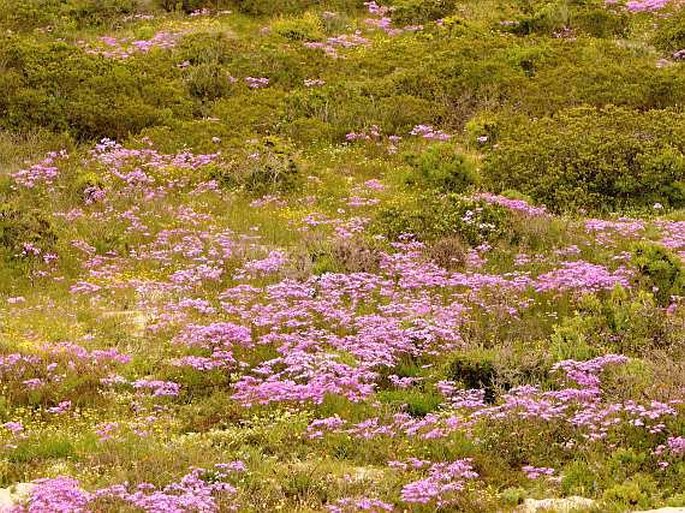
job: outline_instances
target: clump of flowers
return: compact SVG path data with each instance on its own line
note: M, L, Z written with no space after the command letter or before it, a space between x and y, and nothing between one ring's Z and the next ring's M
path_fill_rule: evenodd
M270 81L267 77L245 77L245 81L249 88L254 89L261 89L266 87L269 85Z
M378 499L363 497L360 498L344 498L340 499L331 505L327 506L327 511L330 513L354 513L363 512L376 513L391 512L395 511L393 505L382 501Z
M652 12L661 10L667 7L673 0L630 0L625 3L626 10L634 13L641 12ZM618 0L606 0L606 5L615 5L619 3Z
M509 209L530 217L541 217L549 215L545 207L536 207L523 200L518 200L509 198L502 196L489 193L480 193L473 198L483 200L488 203L502 206Z
M467 480L477 478L478 474L473 469L471 459L466 458L450 463L436 463L429 466L426 478L412 482L404 486L401 491L401 499L405 502L412 504L433 504L437 507L444 507L454 502L456 494L464 489Z
M219 511L217 496L234 496L238 490L226 481L230 473L245 471L243 462L233 462L228 464L217 464L214 469L193 469L176 483L172 483L160 489L149 483L141 483L132 489L127 485L115 485L89 492L82 488L78 480L65 476L36 480L26 502L13 508L13 513L58 513L62 512L79 513L96 510L99 503L117 504L122 503L141 511L151 513L167 512L180 513L192 512L215 513Z
M410 135L421 137L428 140L437 141L447 141L451 139L451 135L441 130L436 129L430 125L425 125L417 125L411 130Z
M171 32L163 31L156 34L151 38L146 40L133 40L129 38L119 38L112 36L101 36L96 44L81 42L81 45L87 53L95 55L101 55L107 58L118 59L127 59L136 54L143 53L147 53L155 49L169 49L174 48L185 34L185 32Z
M66 150L62 150L58 152L51 152L41 161L31 166L27 169L23 169L10 174L11 178L19 185L31 189L41 184L51 185L59 175L59 170L56 164L60 160L68 158L68 154Z

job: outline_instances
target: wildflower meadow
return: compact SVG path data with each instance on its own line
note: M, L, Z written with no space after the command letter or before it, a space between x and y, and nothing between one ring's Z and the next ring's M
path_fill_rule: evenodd
M590 512L685 511L685 2L672 0L0 0L0 513L432 512Z

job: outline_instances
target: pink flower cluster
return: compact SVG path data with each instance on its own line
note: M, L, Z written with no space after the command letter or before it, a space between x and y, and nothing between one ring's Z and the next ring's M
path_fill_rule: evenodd
M473 470L472 461L468 458L449 463L434 463L428 467L426 478L404 485L401 491L401 499L405 502L412 504L433 504L439 509L454 502L456 494L464 489L467 480L477 478L478 474Z
M80 42L88 54L101 55L107 58L120 59L126 59L136 54L147 53L155 49L169 49L174 48L185 32L159 32L150 39L146 40L132 40L128 38L119 38L111 36L103 36L99 38L99 43L95 44Z
M327 511L330 513L356 513L365 512L374 513L393 512L395 509L392 504L387 503L380 500L366 497L359 498L346 498L340 499L331 505L327 506Z
M203 469L194 469L178 481L159 489L151 483L140 483L132 491L128 485L115 485L89 492L83 489L77 480L66 476L37 480L26 503L13 508L11 513L83 513L97 509L97 503L119 504L123 507L131 507L144 512L153 513L219 513L218 496L230 497L238 493L235 487L226 482L230 473L245 471L243 462L233 462L228 464L218 464L211 471Z
M631 12L652 12L662 10L670 4L672 0L630 0L625 3L625 7ZM616 4L618 0L607 0L607 4Z
M245 81L249 88L254 89L261 89L269 86L270 80L265 77L245 77Z
M364 2L370 14L375 17L364 20L367 25L382 30L392 37L407 32L415 32L423 29L423 25L412 25L401 28L396 28L392 26L392 20L389 16L393 10L393 8L378 5L375 1Z
M68 154L65 149L58 152L51 152L41 161L33 165L27 169L20 170L9 174L17 184L30 189L40 184L44 184L51 185L59 175L59 170L56 164L58 160L64 159L68 158Z
M596 292L602 290L609 290L619 286L626 288L630 287L630 272L624 268L620 268L612 272L602 265L593 264L583 261L575 261L573 262L563 262L562 267L539 276L536 281L535 288L536 292L544 292L553 291L557 292L574 291L581 293Z
M554 475L555 471L553 468L545 467L536 467L528 465L522 467L522 470L528 479L534 480L538 479L542 477L549 477Z
M422 125L424 124L415 126L411 131L409 135L418 136L428 140L437 141L446 141L450 140L452 136L444 131L435 129L432 125Z
M306 48L323 50L328 56L335 58L342 57L339 53L339 49L350 49L360 47L369 46L372 42L361 35L361 31L356 31L352 34L345 34L328 38L325 42L312 41L303 43Z
M536 207L523 200L519 200L507 198L506 197L489 193L481 193L474 196L474 199L482 200L490 204L495 204L501 206L529 217L544 217L549 215L545 207Z

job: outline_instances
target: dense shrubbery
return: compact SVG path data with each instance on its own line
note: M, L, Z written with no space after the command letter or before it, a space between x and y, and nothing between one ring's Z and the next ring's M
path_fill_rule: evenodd
M23 0L19 2L11 0L0 0L0 25L15 30L24 31L39 28L55 28L66 29L72 26L83 28L98 26L114 25L124 16L133 14L141 2L137 0L99 0L95 1L81 0Z
M294 149L286 142L271 136L260 141L255 141L241 154L237 155L223 166L212 172L212 178L217 179L223 186L231 188L241 188L251 193L260 195L287 192L293 189L302 178L299 174L297 159Z
M633 251L633 262L639 272L640 277L647 289L651 289L655 297L661 305L666 306L671 303L674 297L681 296L685 290L685 272L680 258L672 252L662 246L650 243L637 244Z
M625 34L629 26L629 18L627 13L617 10L607 10L604 0L557 0L544 2L528 2L521 15L511 27L512 32L522 35L535 33L546 34L558 33L562 35L567 30L577 30L596 37L620 36Z
M666 16L663 16L659 21L658 28L654 31L653 41L659 49L666 51L676 51L685 49L685 10L681 8L676 8Z
M564 112L553 118L515 122L488 157L485 168L488 180L496 189L517 189L557 211L577 210L583 208L599 211L607 211L636 206L650 207L659 202L674 207L685 205L685 134L682 115L667 111L653 111L640 114L621 108L610 108L603 110L584 108Z
M455 194L436 195L427 193L419 197L395 201L381 209L375 222L374 229L393 240L397 239L404 234L413 234L423 241L434 241L450 236L457 235L469 244L475 246L487 242L493 242L509 236L511 217L507 210L502 207L475 200L467 199Z
M0 250L4 258L14 260L31 258L35 256L30 248L36 247L40 252L49 252L53 250L57 240L57 235L50 222L48 217L36 209L28 210L19 207L15 204L5 202L0 207Z
M457 151L452 144L439 143L432 145L418 153L408 153L403 156L411 168L411 171L406 178L407 185L415 187L419 190L434 189L444 192L464 193L479 183L479 177L474 163L465 156Z
M191 106L175 73L162 63L158 63L144 59L130 59L124 62L86 54L81 50L62 43L29 43L20 39L5 37L0 53L0 59L4 64L4 72L0 77L0 84L4 93L0 101L0 126L12 129L50 128L56 131L69 131L81 139L108 137L122 138L143 128L170 120L173 116L184 117L190 114Z
M454 0L394 0L390 3L393 9L392 14L393 20L400 26L405 25L426 23L432 21L442 18L452 13L456 6Z
M339 9L349 12L361 7L363 2L360 0L283 0L279 1L267 0L231 0L232 4L241 12L253 15L271 15L299 13L312 8L320 8L332 10Z

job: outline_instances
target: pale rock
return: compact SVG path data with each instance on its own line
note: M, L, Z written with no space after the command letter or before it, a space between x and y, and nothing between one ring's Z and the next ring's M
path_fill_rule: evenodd
M567 498L531 499L526 499L522 505L516 511L519 513L571 513L586 511L596 506L596 504L594 500L578 496L565 497Z
M11 511L17 505L28 497L35 485L31 483L19 483L6 488L0 488L0 513L6 513Z

